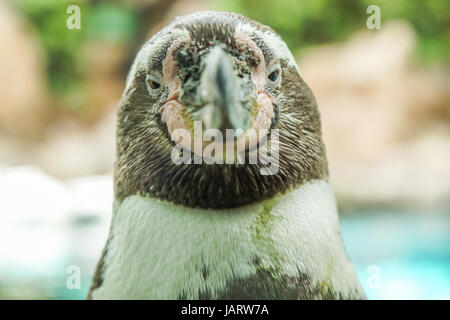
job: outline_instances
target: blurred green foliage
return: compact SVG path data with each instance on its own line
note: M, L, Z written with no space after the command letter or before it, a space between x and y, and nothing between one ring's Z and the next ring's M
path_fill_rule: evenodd
M66 25L67 16L65 13L68 4L63 1L55 1L45 0L41 1L35 0L20 0L15 3L33 25L37 32L46 54L46 63L51 87L57 91L64 90L69 90L80 81L80 70L76 63L80 53L79 48L84 36L84 30L67 30Z
M37 33L46 54L46 61L50 87L54 93L64 95L73 92L79 92L83 85L83 51L87 43L93 41L108 41L125 43L133 40L136 30L136 13L128 5L118 2L109 3L101 1L82 2L61 0L18 0L13 3L32 24ZM71 15L66 12L67 7L73 4L79 5L81 10L81 29L67 29L66 20Z
M378 5L381 10L381 24L392 19L402 19L411 23L417 33L418 41L418 57L425 62L438 60L443 61L448 60L450 32L450 0L433 0L429 1L415 0L310 0L235 0L223 1L215 0L216 6L222 10L238 12L262 23L270 26L280 34L287 43L291 50L296 51L309 45L328 42L345 40L350 34L358 30L366 28L366 19L370 16L366 12L368 5Z

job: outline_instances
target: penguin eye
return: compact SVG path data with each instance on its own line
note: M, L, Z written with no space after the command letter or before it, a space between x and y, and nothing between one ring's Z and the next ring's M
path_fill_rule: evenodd
M271 80L269 81L276 83L274 84L279 84L281 76L281 69L279 65L276 65L269 69L268 79Z
M268 77L270 81L271 80L273 82L275 82L278 78L279 74L279 70L274 70L276 71L271 72Z
M154 75L150 74L148 74L146 79L148 90L152 93L158 93L161 87L161 84L159 78Z
M157 82L152 80L149 80L149 86L154 90L159 88L160 87L160 83Z

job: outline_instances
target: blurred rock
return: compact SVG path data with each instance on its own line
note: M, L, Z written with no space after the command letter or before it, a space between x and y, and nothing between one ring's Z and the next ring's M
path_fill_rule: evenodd
M47 97L45 66L42 52L37 39L26 21L6 2L0 1L0 40L2 49L0 51L0 132L10 135L31 138L38 136L43 130L45 120Z
M116 108L110 107L110 111L105 115L101 121L91 127L87 127L74 121L64 120L47 129L46 135L41 143L32 143L28 141L11 139L0 136L0 166L32 165L40 168L47 173L60 178L69 178L84 175L110 173L112 170L115 157L115 130Z
M48 133L48 137L46 143L39 146L34 153L34 158L38 166L47 172L59 177L72 177L77 176L111 172L112 170L115 158L115 118L116 108L111 108L110 112L98 123L91 128L86 128L76 123L70 122L62 122L53 127Z
M85 87L88 88L86 93L86 104L88 107L84 113L84 120L90 123L95 123L102 119L111 110L111 106L117 105L123 90L125 82L125 77L121 71L123 60L125 59L126 49L124 45L120 43L109 41L89 41L83 49L85 66L84 71Z
M300 70L316 96L322 117L324 137L328 155L332 180L341 204L348 205L359 203L450 206L450 148L449 75L430 69L420 69L414 65L413 54L415 47L414 31L408 24L398 21L384 24L382 30L360 32L343 44L329 45L313 48L304 53L299 60Z

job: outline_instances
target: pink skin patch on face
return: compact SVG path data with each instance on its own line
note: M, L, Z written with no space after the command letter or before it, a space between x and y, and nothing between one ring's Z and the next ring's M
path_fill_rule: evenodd
M264 93L259 93L257 99L258 111L255 119L252 126L253 130L267 130L270 128L274 114L273 104L272 100L269 96Z
M166 125L171 138L174 142L178 143L181 141L175 141L174 137L175 130L178 129L189 130L186 126L183 118L182 113L183 106L178 101L172 100L165 103L162 108L162 112L161 116L162 120Z
M262 92L266 81L267 76L265 68L266 62L263 54L261 50L252 39L243 33L237 33L235 36L235 40L238 45L242 47L248 47L255 57L259 60L259 64L255 67L252 73L252 80L256 87L258 93Z
M168 51L167 57L163 62L163 85L169 89L169 93L167 102L161 106L160 111L162 120L166 125L172 141L186 149L194 151L196 153L202 152L208 145L217 144L226 145L226 141L220 142L204 140L202 137L194 137L194 132L188 128L184 119L184 106L177 100L181 91L181 84L177 76L177 70L173 55L173 51L181 45L186 39L177 39L171 46ZM260 63L255 67L252 73L252 80L258 93L256 101L257 105L257 109L255 117L251 127L238 137L237 140L232 142L235 149L243 146L247 149L255 147L265 136L269 130L274 116L273 102L272 98L263 92L264 85L267 77L266 73L264 56L258 46L249 37L244 34L236 34L236 41L239 45L248 46L255 56L259 59ZM259 136L257 140L251 138L255 133ZM193 146L200 146L200 149L193 150Z

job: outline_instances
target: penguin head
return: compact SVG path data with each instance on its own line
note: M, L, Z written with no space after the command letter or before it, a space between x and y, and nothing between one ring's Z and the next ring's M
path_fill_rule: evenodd
M191 207L224 208L240 206L271 197L314 179L321 179L327 176L327 164L321 136L320 119L315 100L310 90L301 77L295 61L287 46L272 29L235 13L201 12L176 19L152 37L140 50L130 70L118 113L117 136L117 158L115 172L115 195L118 201L129 195L138 194L156 198Z

